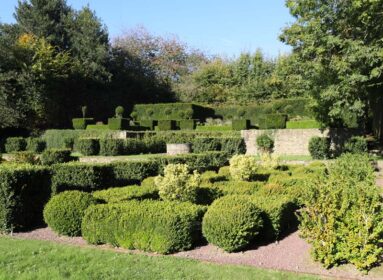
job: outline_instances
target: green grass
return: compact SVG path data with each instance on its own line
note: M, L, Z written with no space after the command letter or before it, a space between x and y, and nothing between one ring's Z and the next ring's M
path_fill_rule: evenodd
M315 120L303 120L299 121L288 121L286 124L286 128L289 129L304 129L317 128L321 128L320 123Z
M54 244L46 241L26 240L16 239L2 236L0 240L0 279L259 279L321 279L315 276L261 269L246 266L220 265L168 256L153 256L137 255L90 248L83 248L67 245Z

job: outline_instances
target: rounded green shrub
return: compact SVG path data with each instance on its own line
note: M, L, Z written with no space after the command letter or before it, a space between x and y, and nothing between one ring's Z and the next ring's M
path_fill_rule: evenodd
M329 138L323 137L319 137L315 136L317 137L312 137L309 142L309 152L313 159L328 159L330 156L330 143Z
M108 156L112 156L123 155L124 153L125 148L125 144L123 139L101 139L100 142L100 155Z
M255 158L251 156L241 155L235 155L229 160L230 166L230 173L231 177L235 180L242 181L250 181L255 177L258 167L258 166L257 162Z
M197 190L201 182L200 176L195 170L193 174L189 174L189 169L188 165L184 164L170 164L165 167L164 172L164 176L157 176L155 179L155 184L158 188L160 197L164 200L173 201L178 201L187 202L185 201L196 202Z
M124 107L122 106L117 106L115 109L115 116L118 118L122 118L124 113Z
M237 251L245 248L256 238L263 226L263 222L261 214L261 210L257 208L251 200L251 196L239 195L228 195L216 200L209 208L203 219L202 228L203 234L209 243L213 244L229 252Z
M59 234L63 235L72 236L81 236L81 225L85 210L91 205L96 204L97 201L91 194L83 192L77 191L66 191L52 197L50 201L46 205L43 213L45 221L51 229Z
M76 143L75 147L77 151L86 156L98 155L100 150L100 146L99 139L89 138L81 138L77 140Z
M46 165L50 165L59 163L63 163L73 161L74 159L71 155L71 150L67 149L47 149L42 153L40 158L41 164Z
M274 141L272 137L270 135L266 134L261 134L263 135L258 136L256 140L256 142L258 149L262 152L268 152L268 153L272 152L272 151L274 147Z
M8 153L10 153L24 151L26 150L27 144L26 139L21 137L10 137L6 139L5 146L5 151Z
M360 153L364 153L368 152L368 148L366 139L364 137L358 136L354 136L352 137L346 141L344 147L343 152L347 153L351 153L355 154Z

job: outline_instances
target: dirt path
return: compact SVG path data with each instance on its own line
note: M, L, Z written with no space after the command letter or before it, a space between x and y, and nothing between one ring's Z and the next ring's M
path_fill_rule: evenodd
M234 253L227 253L215 246L211 245L206 245L187 251L173 254L173 256L184 258L189 258L209 262L225 264L248 265L264 268L313 274L332 277L339 279L383 279L383 273L382 268L376 268L370 272L368 276L363 275L350 265L346 265L328 270L324 269L321 265L311 260L310 253L310 246L303 239L299 237L298 232L294 232L277 243L273 243L265 245L260 245L259 247L242 252ZM80 237L72 238L58 235L48 228L41 228L30 232L20 233L14 233L13 236L19 238L52 241L58 243L80 246L92 247L123 252L151 255L157 255L145 253L135 250L128 250L105 245L101 246L95 246L89 245Z

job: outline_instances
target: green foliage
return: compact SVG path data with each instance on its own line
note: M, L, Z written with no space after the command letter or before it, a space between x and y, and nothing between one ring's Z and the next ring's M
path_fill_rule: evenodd
M251 196L226 196L213 202L204 216L202 227L203 234L209 243L213 244L229 252L241 250L248 246L257 236L261 230L263 225L263 221L261 215L261 210L258 209L251 200Z
M246 145L243 138L241 137L222 137L221 140L221 151L224 152L230 156L230 155L241 154L245 154L246 152Z
M259 119L257 124L258 124L259 129L282 129L286 128L287 115L283 114L266 114L262 116Z
M90 194L78 191L66 191L52 197L46 205L45 205L43 213L44 219L45 221L51 229L61 235L72 236L81 236L81 225L85 210L90 206L98 202Z
M294 121L287 121L286 124L286 128L289 129L304 129L321 128L321 124L315 120L296 120Z
M115 117L118 118L123 118L124 111L125 111L123 106L117 106L115 109Z
M243 181L251 181L255 176L258 168L258 164L256 160L253 156L239 155L234 155L230 160L230 172L231 176L234 180Z
M90 164L84 163L75 162L71 163L61 164L56 164L52 166L53 175L52 178L52 193L55 194L68 190L78 190L88 192L109 187L114 183L114 180L111 166L103 164Z
M160 198L166 201L196 202L196 197L197 189L201 182L200 175L195 171L191 175L187 164L168 164L164 169L164 176L159 175L159 176L155 178L155 184L159 191Z
M343 151L347 153L366 153L368 152L368 148L366 139L364 137L358 136L354 136L349 139L348 139L344 145L344 147Z
M211 132L215 131L219 132L220 131L231 131L232 129L232 127L227 125L210 125L204 124L206 125L197 125L195 129L198 131L207 131Z
M154 130L154 120L140 120L139 122L140 126L147 128L150 130ZM135 111L134 113L136 113Z
M180 124L179 126L181 130L194 130L196 127L196 120L188 119L184 120L180 120Z
M330 141L328 138L324 137L312 137L309 142L309 152L313 159L328 159L330 156Z
M82 131L80 130L76 130L67 129L63 130L46 130L42 136L41 138L46 141L47 148L50 149L56 149L71 148L71 147L77 138L79 138L82 133Z
M138 183L147 177L153 176L158 174L159 168L159 163L155 161L151 160L143 160L139 161L128 161L114 162L110 164L113 173L113 186L126 186L127 184ZM111 186L112 184L109 183L105 185Z
M129 127L129 120L124 118L120 118L118 117L116 118L108 118L108 128L111 130L127 130Z
M100 139L99 144L100 142L100 155L108 156L112 156L123 155L124 153L124 147L125 149L124 140L122 139Z
M76 118L72 119L72 126L74 129L83 130L87 128L87 125L94 124L94 119L92 118Z
M264 133L257 137L256 141L257 147L261 152L271 153L273 151L274 145L274 139L268 134Z
M198 153L202 153L208 151L217 151L221 150L221 138L205 137L197 137L199 138L195 138L192 143L193 152Z
M50 181L50 171L48 168L28 165L6 165L2 164L0 168L0 232L11 232L15 230L26 230L36 226L41 226L43 223L42 211L51 194Z
M239 154L243 154L246 152L246 148L245 143L242 137L197 137L192 141L193 147L193 152L198 153L202 153L208 151L221 151L226 153L229 155Z
M47 149L42 154L41 153L40 160L43 165L53 165L53 164L69 162L74 160L76 159L71 156L71 150L65 149Z
M29 164L35 164L39 163L39 161L35 153L34 153L30 151L23 151L19 152L15 152L13 155L13 157L12 162L22 164L24 163Z
M75 143L75 150L79 152L83 155L87 156L98 155L100 150L100 144L99 139L89 138L79 138Z
M26 149L34 153L41 153L45 150L46 146L46 142L43 139L39 138L29 137L27 140L27 145Z
M232 129L235 130L239 131L242 130L246 130L250 128L250 120L244 119L236 119L232 120Z
M109 204L92 206L88 208L83 219L82 230L84 239L93 244L108 243L130 249L135 249L166 254L190 249L198 243L201 238L201 221L206 208L188 203L170 202L145 200L140 202L136 201L130 201L123 204Z
M174 130L176 127L176 122L173 120L159 120L158 122L157 129L160 131Z
M19 137L10 137L6 139L5 146L5 151L8 153L18 152L21 151L25 151L27 146L27 142L25 138Z
M132 200L138 200L151 199L155 200L159 198L158 189L154 185L147 186L139 186L135 185L131 186L115 188L111 188L104 190L96 191L93 193L93 197L101 201L108 203L118 203L127 201Z
M359 270L367 270L381 261L383 250L381 246L381 237L383 233L383 206L380 192L375 183L374 171L366 155L359 155L345 154L328 167L328 175L324 174L309 182L306 186L304 196L305 208L301 210L299 217L300 221L300 230L302 234L312 245L312 253L315 259L323 263L326 268L346 262L354 264Z
M106 124L94 124L90 125L87 125L86 130L109 130L109 126Z

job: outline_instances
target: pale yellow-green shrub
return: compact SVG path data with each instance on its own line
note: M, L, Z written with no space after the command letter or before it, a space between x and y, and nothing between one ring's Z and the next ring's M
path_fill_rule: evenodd
M165 167L164 172L164 176L157 176L154 181L159 190L159 194L161 199L169 201L178 201L187 202L185 201L196 202L197 190L201 182L200 176L197 171L194 171L193 174L190 174L188 165L184 164L170 164Z
M261 161L260 163L263 167L272 169L276 169L280 164L280 159L277 155L269 153L265 152L267 153L261 153L260 155Z
M244 181L251 181L254 177L256 174L258 167L258 166L257 162L255 158L251 156L241 155L234 155L230 160L230 173L231 177L235 180Z

